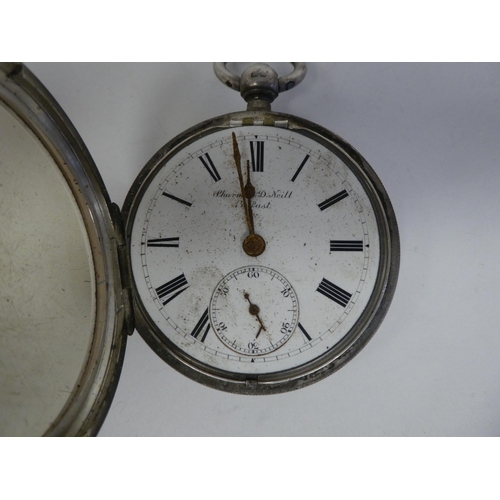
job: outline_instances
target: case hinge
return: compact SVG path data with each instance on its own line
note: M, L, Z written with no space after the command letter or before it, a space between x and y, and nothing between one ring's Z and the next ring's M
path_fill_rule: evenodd
M124 233L123 223L119 207L115 203L111 203L111 212L113 223L115 230L115 235L122 288L121 291L122 302L121 306L124 313L125 329L128 335L132 335L135 323L134 319L133 306L131 283L131 278L130 265Z
M285 119L275 119L275 117L268 115L260 115L253 117L245 117L242 119L230 119L230 127L253 126L272 126L282 128L288 128L289 124L289 121Z

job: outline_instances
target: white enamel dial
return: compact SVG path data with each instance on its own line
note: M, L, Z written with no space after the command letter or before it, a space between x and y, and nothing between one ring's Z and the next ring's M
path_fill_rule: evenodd
M160 152L145 169L139 190L134 191L128 224L131 266L137 303L147 326L139 331L168 360L175 359L220 378L240 380L289 372L309 373L312 365L337 350L334 357L342 355L361 334L375 313L380 300L381 237L379 228L384 226L374 209L370 181L344 152L300 133L276 126L240 125L216 130ZM256 257L248 255L242 246L250 231L245 202L251 206L253 227L265 243L265 251ZM232 137L234 131L241 156L242 183L238 174ZM242 185L250 178L256 194L247 200L242 195ZM258 316L249 312L252 303L258 307ZM259 278L251 278L250 269L258 270ZM286 298L282 292L288 287L290 292Z

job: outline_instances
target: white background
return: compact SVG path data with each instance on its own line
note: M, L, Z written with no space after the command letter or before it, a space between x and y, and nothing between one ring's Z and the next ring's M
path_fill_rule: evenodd
M279 96L272 109L310 119L340 135L360 151L380 177L392 201L399 224L401 243L401 266L398 287L389 313L375 336L353 361L325 380L295 392L275 396L253 397L228 394L201 386L176 372L155 355L136 332L129 340L123 371L111 409L99 435L104 436L498 436L500 432L500 227L500 138L500 64L418 63L309 63L307 76L299 87ZM152 155L169 140L187 128L213 116L245 108L242 98L216 80L210 63L103 64L35 63L28 65L56 98L81 134L101 172L112 200L121 206L131 183ZM282 63L276 66L281 75L290 67ZM229 66L238 71L245 65Z

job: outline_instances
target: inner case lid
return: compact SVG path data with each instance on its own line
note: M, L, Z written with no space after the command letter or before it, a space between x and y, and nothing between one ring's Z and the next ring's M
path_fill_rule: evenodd
M111 203L95 165L82 140L60 107L33 74L23 64L0 64L0 312L0 436L74 435L96 435L110 406L122 366L127 333L132 329L130 307L122 283L119 263L120 217L118 208Z

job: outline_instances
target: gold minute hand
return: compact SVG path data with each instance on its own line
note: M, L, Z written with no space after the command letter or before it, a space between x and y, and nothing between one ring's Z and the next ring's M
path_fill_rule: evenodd
M251 184L250 175L250 163L247 159L247 182L244 188L244 195L247 200L248 219L249 225L249 230L251 235L255 235L255 233L252 208L251 204L251 200L255 195L255 187Z
M245 239L243 243L243 249L247 255L256 257L262 254L266 248L266 244L263 238L259 235L255 234L254 228L253 215L251 205L251 199L255 194L255 189L250 181L250 171L249 162L247 162L247 182L246 187L244 184L243 175L241 167L241 156L235 133L232 132L233 149L235 162L238 174L239 181L246 221L248 226L249 234Z
M242 202L245 214L247 225L249 229L250 234L253 234L253 229L249 209L248 201L245 193L245 189L242 171L241 166L241 156L235 133L233 131L232 136L234 157L238 175L242 197Z

